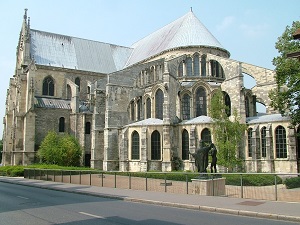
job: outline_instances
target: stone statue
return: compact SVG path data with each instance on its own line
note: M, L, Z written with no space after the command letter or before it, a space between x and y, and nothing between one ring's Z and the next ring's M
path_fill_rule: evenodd
M217 160L216 153L217 155L217 150L214 144L212 143L208 146L204 146L204 144L202 140L200 140L199 143L199 147L196 151L195 153L188 152L194 157L195 161L195 164L197 168L199 173L207 173L208 162L208 158L209 154L211 154L213 158L211 166L211 171L213 171L213 166L215 169L215 173L216 171L216 164Z
M212 155L211 169L211 173L217 173L216 164L217 166L217 150L214 144L212 142L211 147L212 147L210 153L211 157Z

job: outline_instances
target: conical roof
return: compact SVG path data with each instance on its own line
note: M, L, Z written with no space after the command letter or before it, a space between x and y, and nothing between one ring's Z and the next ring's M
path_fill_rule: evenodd
M158 30L130 46L134 49L126 65L129 66L136 63L158 54L164 51L171 49L180 47L195 46L204 46L218 48L226 51L220 43L210 32L199 20L191 10L187 14L171 23Z

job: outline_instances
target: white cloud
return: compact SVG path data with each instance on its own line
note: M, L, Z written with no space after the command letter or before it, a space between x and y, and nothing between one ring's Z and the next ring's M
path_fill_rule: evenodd
M227 29L234 23L235 19L236 18L232 16L228 16L224 18L223 19L221 23L222 24L217 25L217 29L218 31L222 31Z

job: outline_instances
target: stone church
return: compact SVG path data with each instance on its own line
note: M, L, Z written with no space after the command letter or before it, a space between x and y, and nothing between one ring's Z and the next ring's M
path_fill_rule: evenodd
M172 171L172 157L182 158L184 170L195 170L195 161L187 152L194 152L198 146L199 140L213 141L212 122L209 113L211 98L220 87L224 94L225 103L229 108L228 116L232 118L233 110L237 111L242 123L247 124L247 129L239 154L243 159L246 170L250 172L299 172L299 140L295 137L299 130L290 127L289 118L283 117L271 107L267 92L276 87L273 71L268 69L231 59L230 54L191 11L128 47L37 30L30 28L30 19L25 11L17 49L15 74L10 80L7 92L3 139L3 165L27 165L36 162L36 153L42 141L49 131L55 131L60 134L67 133L74 135L79 141L83 150L82 165L107 171L113 170L126 171ZM250 89L245 88L243 78L247 75L255 79L257 85ZM266 113L260 114L256 112L256 102L265 105Z

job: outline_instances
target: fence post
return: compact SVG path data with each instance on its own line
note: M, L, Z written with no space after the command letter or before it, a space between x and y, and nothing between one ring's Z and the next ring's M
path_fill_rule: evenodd
M71 175L72 171L70 169L70 175L69 173L70 177L70 179L69 180L71 184L71 181L72 177L71 179L72 173Z
M54 181L54 183L56 179L54 178L56 178L55 174L56 176L56 170L53 170Z
M241 187L241 198L243 198L243 178L241 173L240 175L241 181L240 179Z
M131 173L129 171L129 189L131 189Z
M279 200L278 199L278 195L277 190L278 192L277 185L277 177L275 173L274 177L275 189L275 201Z
M102 188L104 185L104 181L103 183L104 179L103 181L104 176L103 178L104 174L102 171L102 177L101 175L102 183Z
M148 191L148 187L147 178L147 171L146 174L146 181L145 179L146 183L146 191Z
M61 170L61 182L63 182L63 170Z
M48 182L48 170L46 170L46 179Z
M185 174L186 178L186 192L188 195L188 178L187 174Z
M28 171L28 179L30 179L31 170L29 168Z
M92 183L92 179L91 181L92 177L92 171L90 171L90 187Z
M79 184L81 184L81 169L79 172Z
M36 170L34 168L34 179L36 179Z
M114 172L114 187L115 189L117 185L116 184L116 172Z
M214 181L214 175L212 175L212 187L213 191L212 192L213 196L215 196L215 192Z
M166 177L166 173L164 173L164 177L165 185L165 192L167 192L167 184Z

